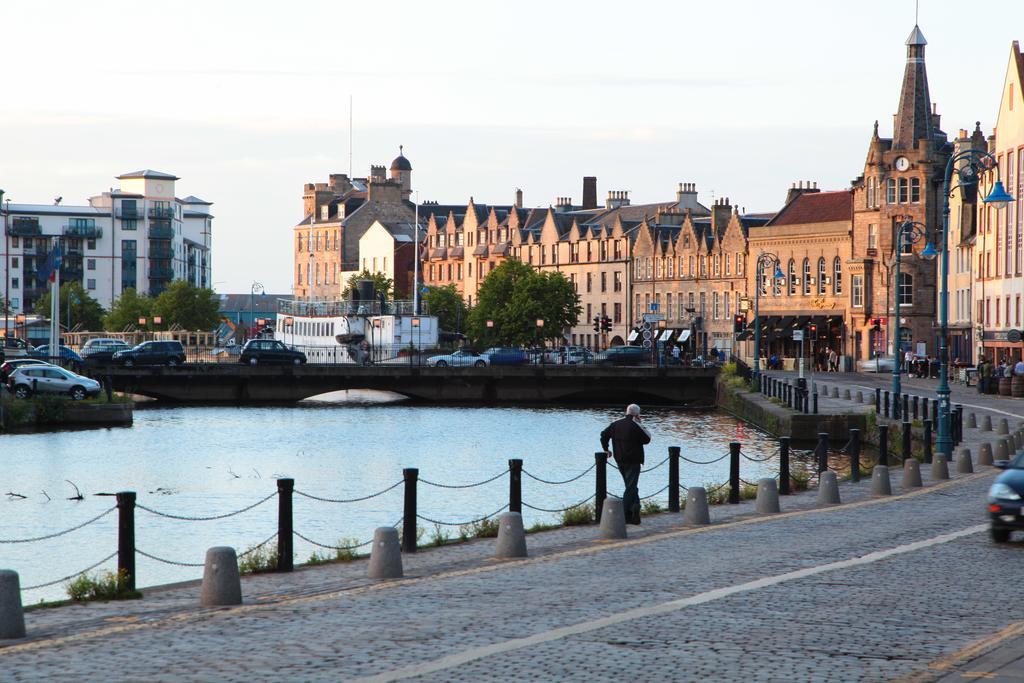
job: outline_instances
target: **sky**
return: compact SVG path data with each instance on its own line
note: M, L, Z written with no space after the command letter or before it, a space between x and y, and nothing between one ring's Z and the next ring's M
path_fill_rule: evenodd
M365 177L371 164L389 165L402 143L413 167L413 187L422 200L510 204L521 187L528 206L547 206L563 195L581 201L582 176L597 175L599 200L610 190L629 190L634 203L671 199L678 182L695 182L703 204L724 196L748 211L777 211L792 181L816 181L824 189L843 189L861 173L874 120L890 136L905 62L905 41L914 24L915 0L730 0L505 2L454 1L324 2L219 1L162 3L97 0L3 0L0 27L0 184L14 203L79 203L117 184L118 174L146 167L179 175L177 196L195 195L214 203L213 283L219 292L247 292L255 280L275 294L292 291L292 228L302 217L302 185L349 171L349 103L352 98L352 171ZM919 23L929 43L926 54L930 88L947 134L980 122L987 135L991 131L1012 41L1024 39L1024 1L984 0L968 6L943 0L921 0Z

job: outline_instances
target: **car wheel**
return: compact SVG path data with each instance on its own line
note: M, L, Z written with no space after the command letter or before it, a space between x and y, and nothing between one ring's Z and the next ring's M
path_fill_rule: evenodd
M447 367L448 365L447 361L442 360L438 360L435 365L437 366L435 367Z
M486 362L482 360L478 360L474 363L475 367L484 367L486 366Z
M293 365L301 365L303 361L302 360L301 358L294 358L293 361Z
M1007 543L1010 539L1011 530L998 528L991 528L990 533L992 540L996 543Z
M167 361L167 365L170 366L175 366L179 365L179 363L178 359L172 358Z
M249 359L249 365L254 366L258 365L258 359L255 357L253 357Z
M135 364L134 363L132 359L126 359L124 362L124 366L127 367L131 367Z
M70 391L70 396L72 400L78 401L82 400L86 397L86 393L83 387L75 386Z
M30 388L26 385L17 385L14 389L14 396L19 399L27 399L31 396L31 392Z

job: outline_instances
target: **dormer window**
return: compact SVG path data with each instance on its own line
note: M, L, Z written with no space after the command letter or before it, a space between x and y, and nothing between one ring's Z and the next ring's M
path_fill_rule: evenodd
M327 204L321 207L321 220L327 220L329 217L330 208Z

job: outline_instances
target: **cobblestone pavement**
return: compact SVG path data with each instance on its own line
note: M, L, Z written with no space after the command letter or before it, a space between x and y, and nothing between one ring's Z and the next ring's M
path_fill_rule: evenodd
M988 469L943 483L928 482L925 488L900 492L898 475L893 475L895 498L871 499L867 482L842 485L843 506L817 510L811 493L783 498L783 515L756 516L752 503L712 508L713 526L687 529L676 514L651 517L625 541L598 542L593 527L570 528L529 536L531 559L501 562L490 559L493 540L452 546L405 556L406 579L374 583L364 578L365 561L249 578L242 584L247 604L233 608L199 609L195 584L148 592L144 600L29 611L29 639L0 642L0 681L109 679L113 680L250 680L274 677L295 680L585 680L670 680L873 681L913 675L925 681L950 673L949 656L1010 626L1019 615L1019 600L1013 600L1024 544L992 545L985 532L984 495L995 474Z

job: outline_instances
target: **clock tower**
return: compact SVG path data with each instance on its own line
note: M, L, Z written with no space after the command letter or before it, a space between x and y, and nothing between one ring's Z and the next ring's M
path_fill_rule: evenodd
M908 350L937 356L937 336L932 324L936 317L936 261L924 261L918 256L928 240L941 250L937 237L941 232L941 200L943 176L951 148L930 98L925 62L926 39L916 24L906 42L906 62L897 110L893 118L893 138L880 138L877 120L870 140L863 175L853 182L854 202L851 258L847 269L851 278L848 328L855 361L873 358L876 354L901 355ZM907 219L924 225L927 238L903 249L900 282L893 278L897 228ZM900 349L893 348L893 330L899 328ZM882 321L876 332L874 320Z

